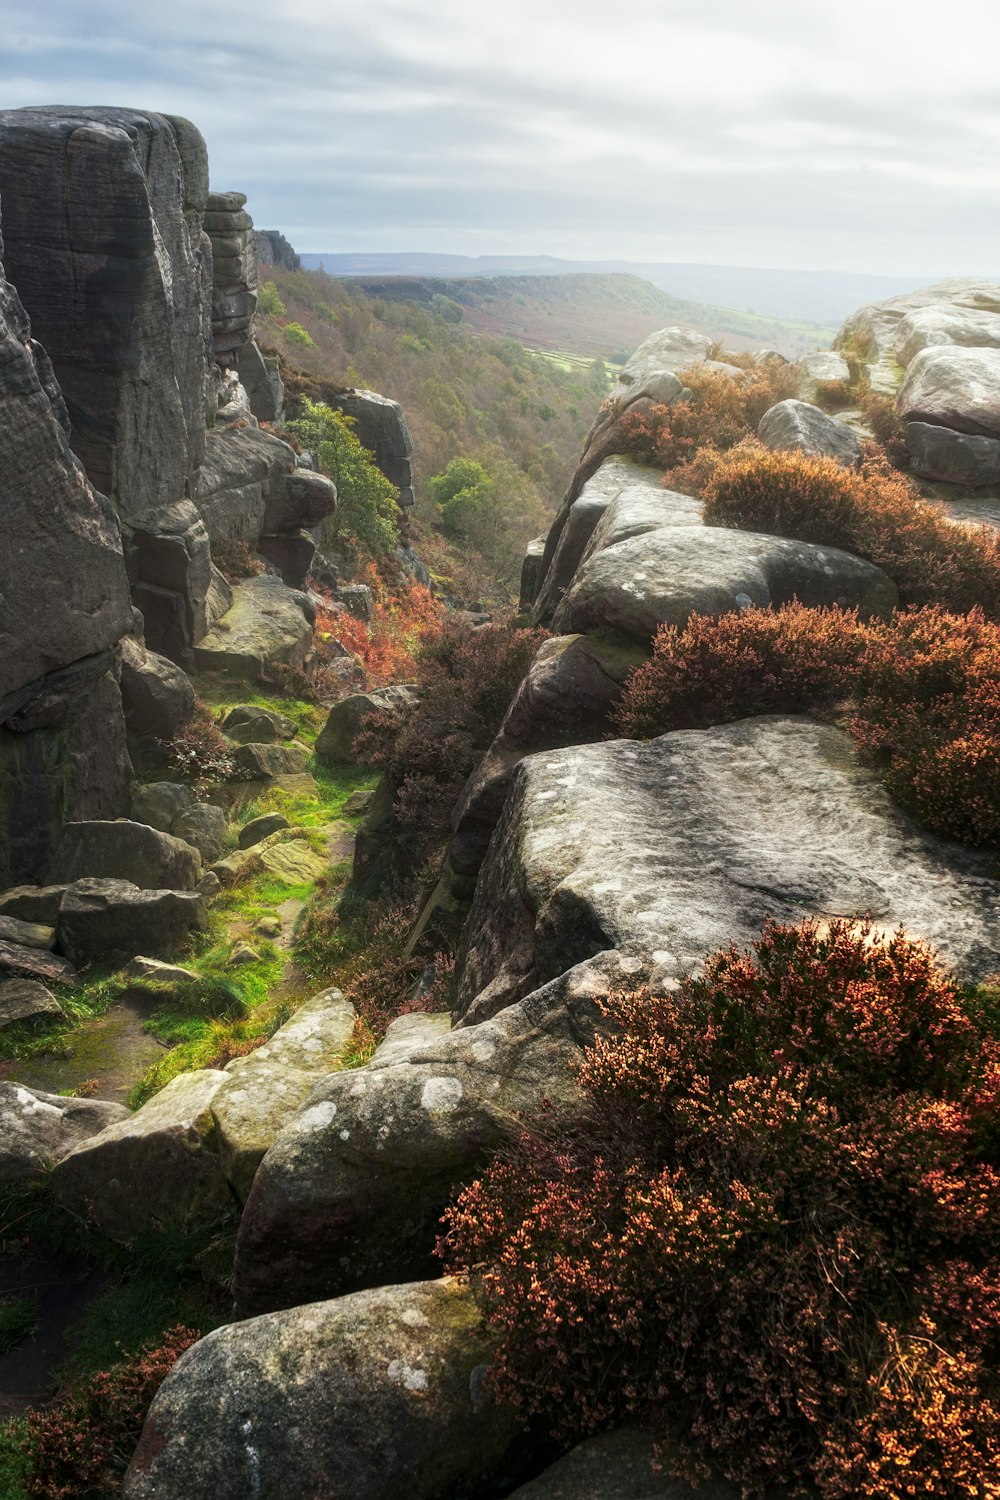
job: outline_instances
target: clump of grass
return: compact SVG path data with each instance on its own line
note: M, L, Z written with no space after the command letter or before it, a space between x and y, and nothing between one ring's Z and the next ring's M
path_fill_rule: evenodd
M5 1354L35 1331L38 1321L37 1302L32 1298L0 1295L0 1355Z

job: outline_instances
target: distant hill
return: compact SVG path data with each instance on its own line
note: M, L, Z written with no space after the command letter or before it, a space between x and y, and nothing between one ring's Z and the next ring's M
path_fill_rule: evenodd
M911 290L940 278L933 275L917 278L840 272L772 269L680 263L562 260L551 257L474 257L416 252L392 254L339 254L322 252L301 255L303 266L322 267L335 276L497 277L502 276L553 276L576 272L611 273L622 272L644 278L676 298L755 313L768 318L837 326L861 305Z
M829 345L836 327L805 321L781 320L676 298L641 277L625 273L566 273L557 275L542 273L463 277L354 275L348 281L373 301L437 306L443 299L458 307L467 326L501 338L512 338L525 347L621 363L648 334L665 325L679 323L699 329L731 348L774 347L792 357Z

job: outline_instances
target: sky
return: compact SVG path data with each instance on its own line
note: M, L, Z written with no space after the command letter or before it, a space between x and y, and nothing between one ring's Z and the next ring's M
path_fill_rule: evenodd
M246 0L230 6L202 0L1 1L0 108L47 104L115 104L186 115L208 142L213 188L243 190L258 227L281 229L299 250L337 252L422 250L465 254L546 255L875 272L903 276L1000 275L1000 4L987 0L660 0L503 0L488 6L465 0Z

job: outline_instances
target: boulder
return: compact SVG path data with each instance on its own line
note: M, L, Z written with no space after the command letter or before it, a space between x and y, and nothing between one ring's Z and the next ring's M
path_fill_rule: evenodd
M872 390L877 393L894 394L904 373L895 353L895 339L900 323L913 311L944 304L951 310L960 309L1000 313L1000 288L997 284L971 278L952 278L860 309L845 322L834 340L835 346L853 349L867 361L867 372Z
M62 1017L62 1006L44 985L36 981L23 979L12 979L0 983L0 1029L20 1021L40 1019L48 1016Z
M251 780L264 780L283 775L300 773L306 771L311 753L308 747L297 742L287 743L249 743L238 746L231 756L235 767Z
M35 949L50 950L54 947L55 939L54 927L46 924L36 923L0 914L0 940Z
M289 828L288 820L281 813L266 813L247 822L239 831L238 844L241 850L249 849L276 832Z
M73 963L68 959L35 947L30 947L0 939L0 976L8 975L47 982L67 982L77 977Z
M841 354L832 351L820 351L804 356L799 362L807 379L807 383L814 391L816 383L837 382L850 382L850 368Z
M61 904L57 922L57 941L62 950L77 964L150 952L170 956L184 945L192 933L205 925L204 898L195 891L142 889L124 880L112 879L85 879L68 886Z
M897 396L897 409L907 422L931 423L969 434L1000 438L1000 348L968 348L956 346L930 346L917 353L909 363Z
M262 355L255 342L251 340L235 351L236 365L240 381L247 394L252 415L259 420L280 425L284 414L284 389L277 358ZM260 239L258 231L257 237L259 249Z
M1000 347L1000 311L989 311L943 302L915 309L905 314L896 325L892 340L893 351L899 364L905 367L924 348L945 345L956 345L970 347Z
M471 1294L460 1280L446 1279L388 1287L222 1327L198 1343L178 1361L155 1397L124 1484L122 1500L184 1500L203 1495L218 1500L285 1500L291 1493L305 1500L383 1500L396 1494L415 1500L503 1495L516 1481L528 1447L518 1423L484 1393L481 1376L490 1356Z
M124 979L141 981L145 980L164 984L185 985L199 977L195 972L180 966L145 956L139 955L132 959L122 970Z
M356 1017L354 1009L337 989L329 989L305 1002L268 1042L245 1057L235 1059L225 1068L232 1080L216 1097L212 1105L223 1171L241 1199L245 1200L263 1156L316 1084L324 1076L338 1066L353 1034Z
M328 396L329 403L355 420L354 432L363 445L373 453L378 467L399 492L399 505L404 508L413 504L412 441L402 408L399 403L370 390L356 389Z
M658 331L648 336L622 368L613 395L627 394L649 378L663 372L677 373L692 365L700 364L708 358L713 340L707 336L688 329L670 327Z
M228 583L213 566L208 531L193 502L184 498L150 512L135 523L131 531L130 566L134 575L132 596L143 615L145 640L148 647L177 662L189 662L192 647L231 605L232 595Z
M25 921L54 926L61 902L67 888L64 883L50 886L26 885L12 888L0 894L0 914Z
M195 793L191 787L180 783L166 782L152 782L137 787L133 794L131 811L133 820L147 825L162 832L169 833L173 822L180 814L195 804Z
M193 500L207 528L213 550L233 541L254 544L265 526L265 514L272 503L281 503L287 476L295 467L295 456L291 447L273 435L252 427L209 433L207 440L205 457L192 491Z
M710 1480L695 1487L668 1476L655 1438L650 1432L636 1428L622 1428L587 1439L546 1469L539 1477L513 1491L508 1500L739 1500L740 1490L724 1481Z
M303 529L310 530L335 512L337 504L337 489L333 481L323 474L304 469L297 468L288 474L283 486L271 496L264 514L262 530L267 533L293 533Z
M316 741L315 752L318 759L325 762L358 763L353 750L353 742L369 716L375 712L388 713L400 722L416 706L417 696L413 686L397 685L368 692L351 694L335 703L331 708L326 722Z
M265 869L294 885L314 882L329 872L329 860L314 849L305 838L301 837L263 846L260 856L261 862Z
M259 555L276 568L286 586L293 589L303 589L309 577L316 551L316 544L312 534L304 529L294 532L275 535L263 535L258 539L257 548Z
M812 456L833 458L846 467L857 467L861 461L861 446L857 436L850 426L804 401L785 400L770 408L761 419L757 429L758 436L767 448L774 450L793 450Z
M63 1097L33 1090L16 1083L0 1082L0 1184L9 1185L43 1173L51 1164L60 1160L76 1147L105 1128L129 1117L124 1106L103 1101Z
M530 612L542 581L542 565L544 556L546 539L543 535L530 541L525 549L520 578L519 601L519 610L523 613Z
M239 581L233 589L233 605L195 648L195 660L200 670L254 680L264 677L270 665L277 664L299 667L304 664L311 642L314 613L305 596L289 589L277 578L262 576Z
M195 695L193 687L185 672L171 660L145 648L141 643L127 636L121 643L121 690L126 722L130 738L140 741L173 739L191 717L195 707Z
M904 433L912 468L924 478L963 486L1000 485L1000 438L957 432L948 427L921 422L908 422Z
M887 616L899 598L895 586L879 568L838 549L758 534L714 528L676 526L637 536L596 553L580 568L554 615L553 628L566 635L610 628L641 639L650 639L661 624L683 626L692 614L717 615L752 606L778 606L796 599L806 605L857 607L863 616Z
M207 866L220 857L227 843L229 828L225 813L222 809L211 804L198 802L179 813L173 821L170 832L174 838L182 840L196 849Z
M75 1148L56 1165L50 1182L56 1202L112 1239L126 1243L149 1230L189 1230L225 1218L232 1206L231 1194L220 1167L211 1106L228 1079L220 1070L205 1069L178 1075L139 1110L113 1122Z
M294 739L297 732L295 721L274 711L251 705L238 705L228 712L221 725L223 732L238 744L269 744Z
M1000 924L993 857L929 835L893 805L874 774L858 766L841 731L802 718L764 717L708 730L673 732L645 744L622 740L532 756L522 761L479 880L458 960L456 1015L474 1021L490 1016L596 952L613 949L630 956L659 983L674 985L716 948L750 945L769 917L783 921L868 914L883 928L901 927L933 946L962 981L975 982L1000 969Z
M200 876L202 862L198 850L184 840L141 823L119 818L114 821L71 822L65 825L53 873L70 882L92 877L130 882L141 889L188 891L194 888Z

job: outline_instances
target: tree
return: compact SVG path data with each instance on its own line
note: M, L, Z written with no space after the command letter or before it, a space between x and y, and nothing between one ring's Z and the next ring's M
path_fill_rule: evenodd
M322 403L314 403L304 396L302 416L288 424L289 429L301 442L315 453L319 467L337 484L338 504L336 513L323 524L323 542L359 556L384 557L397 545L399 528L398 491L378 468L373 456L353 433L355 419Z
M466 458L453 458L441 473L430 478L430 489L439 511L441 528L451 540L463 543L477 552L488 564L497 584L506 590L518 576L525 542L546 524L545 511L537 493L522 471L504 458L491 459L489 468L479 461Z

